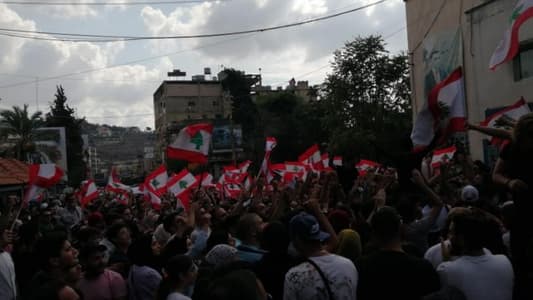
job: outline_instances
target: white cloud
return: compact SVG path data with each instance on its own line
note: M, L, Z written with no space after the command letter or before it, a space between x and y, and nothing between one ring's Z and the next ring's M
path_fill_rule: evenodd
M294 3L292 10L300 12L304 15L318 15L326 13L328 10L327 4L325 0L295 0Z

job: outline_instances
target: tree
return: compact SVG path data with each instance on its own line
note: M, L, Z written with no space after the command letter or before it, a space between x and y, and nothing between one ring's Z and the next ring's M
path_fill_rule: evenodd
M235 124L239 124L242 126L243 136L243 144L246 152L254 152L255 139L257 136L257 117L258 115L257 108L251 97L251 88L256 82L257 78L253 76L247 76L244 72L233 69L226 69L221 72L221 80L222 86L225 92L228 93L232 100L232 119Z
M68 173L67 171L69 185L77 187L86 176L86 168L83 155L83 141L81 135L81 126L84 120L82 119L77 119L74 115L75 111L66 104L67 99L62 86L58 86L53 104L50 107L50 112L46 114L46 127L64 127L66 134L67 161Z
M6 110L0 111L0 136L2 139L12 138L15 140L15 144L11 150L13 156L19 160L26 160L27 153L31 152L31 149L34 148L33 140L35 131L43 125L42 112L38 111L34 113L30 116L28 110L28 105L24 104L23 108L14 105L11 110Z
M272 161L291 161L296 159L306 148L315 143L320 143L326 140L326 134L322 129L320 119L323 115L315 102L307 103L290 91L286 91L264 96L258 97L257 104L261 121L260 126L265 136L275 136L278 142L276 149L272 155Z
M330 149L337 153L353 158L356 156L384 161L398 153L406 151L409 146L405 141L411 128L411 119L409 73L407 57L403 54L391 55L386 51L383 39L379 36L357 37L354 41L347 42L342 49L335 51L332 65L333 73L328 76L325 82L321 106L325 110L324 125L330 133Z

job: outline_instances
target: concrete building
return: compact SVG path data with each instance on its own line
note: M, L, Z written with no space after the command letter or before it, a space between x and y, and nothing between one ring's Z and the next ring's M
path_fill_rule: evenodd
M468 119L471 123L478 123L496 110L514 103L523 97L529 102L533 101L533 19L522 25L519 36L521 45L519 55L511 62L502 65L494 71L489 70L489 60L508 27L510 18L517 1L505 0L405 0L407 23L409 53L412 66L411 82L413 93L413 118L421 110L430 90L456 68L462 65L465 76L466 103ZM470 132L468 138L472 158L484 160L490 164L497 156L496 149L488 144L485 136Z
M231 98L224 92L220 81L216 80L205 80L202 74L199 76L193 76L193 80L180 80L164 81L157 89L154 94L155 131L156 137L156 146L155 155L156 159L161 159L165 157L164 152L169 135L179 128L191 123L197 123L202 121L218 119L225 119L229 117L231 113Z
M308 81L295 81L293 78L285 88L281 87L274 89L270 86L266 86L258 85L253 87L254 97L254 102L258 96L264 96L273 95L277 93L286 92L291 92L293 93L308 103L309 102L317 100L318 94L319 86L310 86Z

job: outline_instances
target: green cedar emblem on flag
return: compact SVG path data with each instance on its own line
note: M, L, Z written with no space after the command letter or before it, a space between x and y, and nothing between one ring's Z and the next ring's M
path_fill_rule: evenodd
M203 137L201 133L199 132L191 138L190 143L194 144L196 148L196 150L200 150L201 146L203 146Z
M151 182L152 186L157 187L161 184L160 183L157 179L154 178Z
M520 5L521 6L516 7L512 14L510 19L510 23L513 23L520 15L521 14L524 7L524 4Z
M179 187L182 189L186 189L188 184L187 185L187 181L180 181L179 183Z

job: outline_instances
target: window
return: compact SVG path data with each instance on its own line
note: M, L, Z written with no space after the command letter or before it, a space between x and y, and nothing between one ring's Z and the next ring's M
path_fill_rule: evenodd
M533 41L528 41L528 42L521 44L519 52L514 61L514 75L515 81L519 81L526 78L533 77Z
M219 105L218 101L213 101L212 104L214 106L218 106Z

